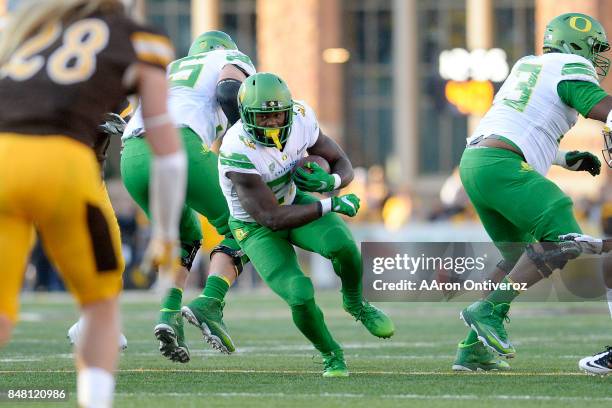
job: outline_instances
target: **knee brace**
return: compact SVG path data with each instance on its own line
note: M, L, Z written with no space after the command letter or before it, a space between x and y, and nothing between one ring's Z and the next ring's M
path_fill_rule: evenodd
M507 276L512 270L516 264L516 261L510 261L505 259L501 259L497 264L496 267L503 271Z
M536 266L540 274L545 278L549 277L555 269L561 269L566 265L568 261L579 256L582 251L576 243L572 241L565 241L561 242L544 242L526 245L526 254Z
M243 266L250 261L242 249L235 249L223 244L219 244L211 251L210 258L212 259L213 255L218 252L223 253L227 255L231 258L233 263L236 270L236 276L240 275L243 269Z
M193 241L189 243L181 242L181 248L182 252L181 261L181 265L189 271L191 270L194 259L198 251L201 246L201 242L199 241Z

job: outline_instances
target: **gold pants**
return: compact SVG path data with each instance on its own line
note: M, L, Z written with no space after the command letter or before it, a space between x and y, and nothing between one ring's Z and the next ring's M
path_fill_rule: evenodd
M0 133L0 314L16 322L19 307L18 298L27 261L34 237L34 229L38 230L47 254L58 269L66 285L73 293L81 305L115 297L121 292L124 263L121 253L121 244L118 225L106 190L100 179L100 170L92 150L83 144L65 136L43 136Z

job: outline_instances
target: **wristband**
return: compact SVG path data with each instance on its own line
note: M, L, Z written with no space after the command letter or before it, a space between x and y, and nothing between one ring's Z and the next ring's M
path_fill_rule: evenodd
M321 216L322 216L332 211L332 200L331 198L327 198L325 199L319 201L319 202L321 206Z
M145 118L143 118L144 125L147 130L158 127L166 125L174 125L171 117L168 113L164 113L159 115Z
M567 152L568 151L560 150L560 148L557 152L552 164L557 165L566 168L567 168L566 156Z
M340 186L342 182L342 181L339 175L335 173L331 175L334 179L334 186L333 190L337 190Z

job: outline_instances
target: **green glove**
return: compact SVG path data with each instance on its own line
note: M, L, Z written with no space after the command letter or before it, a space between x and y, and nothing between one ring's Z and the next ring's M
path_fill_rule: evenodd
M333 175L329 174L324 170L315 162L309 162L304 166L312 172L308 172L305 168L298 168L293 175L293 179L298 188L303 191L316 192L328 192L334 190L336 180Z
M343 214L352 217L356 215L360 207L360 199L354 194L348 194L340 196L331 198L331 211Z
M600 174L601 164L600 160L596 156L589 152L569 151L565 155L566 168L571 170L578 171L587 171L593 176Z

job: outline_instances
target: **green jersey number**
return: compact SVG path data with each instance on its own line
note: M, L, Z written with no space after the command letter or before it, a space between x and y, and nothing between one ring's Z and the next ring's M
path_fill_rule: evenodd
M241 53L239 54L232 55L232 54L227 55L226 59L230 62L237 60L245 63L252 66L253 65L251 59L247 56Z
M175 87L180 86L185 87L194 88L204 67L204 59L202 55L195 55L193 56L189 56L173 62L169 68L169 83L171 87ZM237 60L247 64L252 65L252 63L249 57L243 54L228 54L225 59L230 63Z
M204 66L202 62L203 58L200 56L192 56L183 58L172 63L169 68L169 83L171 87L183 86L184 87L194 88L196 84Z
M523 63L517 69L515 87L507 95L503 100L504 104L520 112L524 111L531 97L534 88L536 84L542 68L542 65Z

